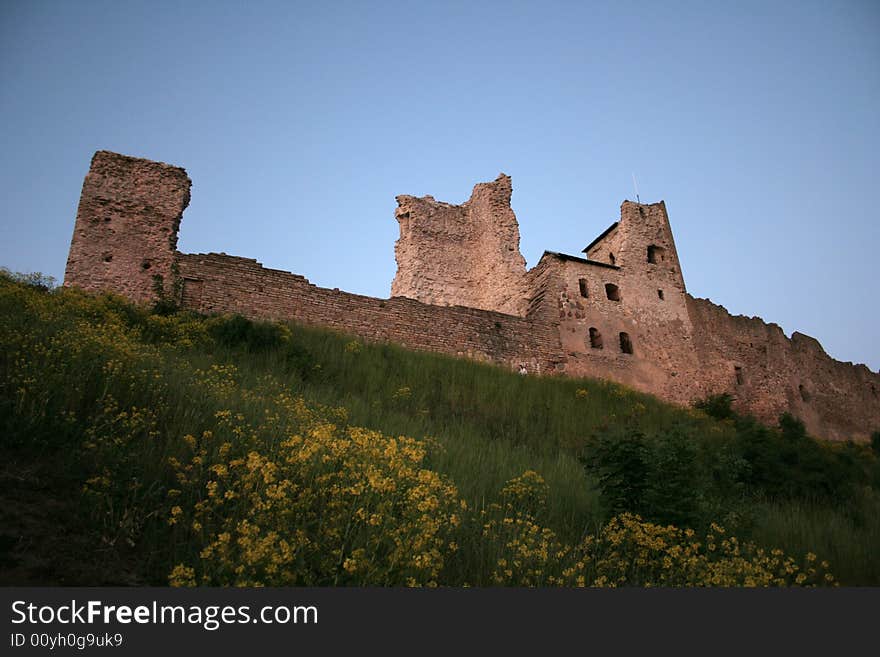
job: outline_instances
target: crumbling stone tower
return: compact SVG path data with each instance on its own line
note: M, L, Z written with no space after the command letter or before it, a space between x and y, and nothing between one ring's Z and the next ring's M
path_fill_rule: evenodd
M502 173L494 182L476 184L469 200L460 206L439 202L430 196L419 198L405 195L397 196L398 207L394 214L400 225L400 238L394 247L398 270L391 287L391 295L411 298L428 304L444 306L457 305L518 315L525 314L525 261L519 250L520 237L518 223L510 205L512 189L510 177Z
M153 161L126 156L106 151L97 151L93 157L89 171L84 181L63 284L77 286L90 291L111 290L140 302L152 300L156 276L160 277L166 289L170 289L181 215L189 203L191 182L184 169Z

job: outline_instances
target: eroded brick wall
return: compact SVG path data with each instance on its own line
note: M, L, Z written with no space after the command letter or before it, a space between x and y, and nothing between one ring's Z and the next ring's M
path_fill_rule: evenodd
M433 306L399 296L386 300L317 287L301 276L263 267L255 260L216 254L181 254L177 257L182 278L184 306L200 312L238 313L250 318L291 320L310 325L337 329L373 341L392 342L414 349L438 352L516 367L523 362L532 373L553 372L559 356L558 335L551 326L537 324L524 318L471 308Z
M695 346L701 367L697 382L703 394L730 393L735 399L735 406L770 424L775 424L781 413L787 411L803 420L812 435L836 440L869 438L871 432L880 429L880 374L872 372L865 366L837 361L828 356L814 338L795 332L789 340L777 324L768 324L756 317L732 316L724 308L709 301L688 296L688 307L694 326Z
M524 316L526 310L525 261L519 250L520 237L517 220L510 206L512 189L510 178L502 173L494 182L476 184L470 199L460 206L439 202L430 196L418 198L405 195L397 197L398 206L395 215L400 225L400 238L394 246L398 269L391 288L392 297L403 296L434 305L458 305Z
M130 157L100 150L93 157L89 171L84 181L63 284L76 286L92 291L112 290L140 302L153 298L154 278L158 274L169 289L180 221L183 212L189 203L191 182L184 169L144 159Z

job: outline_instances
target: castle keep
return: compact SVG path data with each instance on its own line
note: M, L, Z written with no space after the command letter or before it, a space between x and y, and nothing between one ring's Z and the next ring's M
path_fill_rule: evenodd
M757 319L731 315L722 307L687 294L665 205L623 202L619 220L583 249L584 257L548 252L528 271L519 249L519 226L510 205L511 179L502 174L494 182L477 184L469 201L459 206L411 196L397 196L400 237L395 248L398 267L389 299L379 299L316 287L302 276L263 267L255 260L218 254L182 254L176 248L180 219L189 202L190 182L185 169L99 150L84 181L64 282L92 291L111 290L143 303L152 299L157 274L167 290L180 289L182 307L201 312L239 313L250 318L284 320L337 329L366 338L516 367L523 363L531 373L607 378L682 405L712 394L731 393L738 409L773 424L785 410L802 419L812 435L832 439L865 439L880 426L880 376L864 366L832 360L815 339L796 332L788 339L779 326Z

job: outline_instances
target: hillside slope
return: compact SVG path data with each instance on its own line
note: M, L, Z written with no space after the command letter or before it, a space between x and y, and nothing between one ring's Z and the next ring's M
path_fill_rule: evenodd
M327 331L136 307L115 296L90 296L72 289L48 290L4 276L0 280L0 420L4 466L0 478L3 512L0 558L3 584L536 585L707 585L880 584L880 466L869 446L824 444L809 438L795 418L784 417L777 431L731 414L726 399L707 400L702 409L681 409L605 381L518 376L495 367L359 341Z

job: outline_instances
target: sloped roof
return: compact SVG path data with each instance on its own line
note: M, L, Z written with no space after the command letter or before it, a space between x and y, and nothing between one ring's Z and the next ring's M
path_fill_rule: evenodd
M585 253L604 238L614 229L619 225L619 221L616 221L611 225L597 237L581 251Z
M617 270L621 267L606 263L587 259L562 253L545 250L543 255L549 255L563 260L567 260L577 262L584 264L607 268Z

